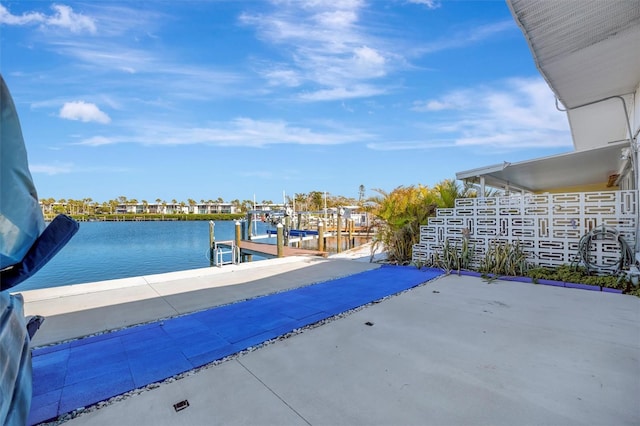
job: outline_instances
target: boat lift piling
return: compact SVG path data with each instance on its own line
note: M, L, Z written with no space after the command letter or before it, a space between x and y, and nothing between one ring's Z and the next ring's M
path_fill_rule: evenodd
M276 226L277 230L277 257L280 258L284 257L284 250L283 225L280 223Z
M212 219L210 222L209 220L209 252L210 266L214 266L215 262L215 237L214 233L215 223Z
M348 226L348 248L350 249L355 247L355 238L353 234L354 234L354 221L351 217L347 220Z
M251 254L245 254L239 249L241 245L241 241L245 240L249 241L251 240L250 236L251 234L250 221L246 221L248 222L247 228L243 228L240 221L235 221L235 246L238 247L239 255L241 262L250 262L253 260Z
M318 251L323 252L324 252L325 241L324 236L324 224L322 220L319 220L317 225L318 227Z
M339 207L337 214L336 238L336 245L337 247L336 252L339 253L342 251L341 242L342 244L342 221L343 209Z

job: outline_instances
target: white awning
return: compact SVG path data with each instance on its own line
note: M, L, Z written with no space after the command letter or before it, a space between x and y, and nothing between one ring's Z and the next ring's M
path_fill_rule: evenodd
M514 163L504 163L456 173L456 179L479 184L482 177L487 186L499 188L509 187L514 189L532 192L541 192L550 191L559 188L593 184L605 184L609 182L610 176L617 174L624 163L622 159L623 151L629 145L623 142L585 151L579 151Z

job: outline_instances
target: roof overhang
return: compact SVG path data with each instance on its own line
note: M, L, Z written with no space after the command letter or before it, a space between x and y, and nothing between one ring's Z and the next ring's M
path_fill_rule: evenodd
M595 184L605 184L609 182L611 176L618 174L623 164L622 158L624 149L628 147L628 143L623 142L583 151L579 151L514 163L505 163L456 173L456 179L478 184L483 177L485 185L497 188L508 188L531 192L545 192L560 188L564 188Z
M640 0L624 0L543 1L535 0L506 0L513 16L520 27L528 43L537 67L558 99L567 110L576 150L584 150L629 138L630 127L628 121L633 113L633 96L640 83Z

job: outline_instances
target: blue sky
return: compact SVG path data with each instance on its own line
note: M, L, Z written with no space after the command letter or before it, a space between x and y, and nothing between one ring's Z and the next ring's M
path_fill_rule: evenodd
M357 198L361 184L369 197L375 188L390 191L401 185L432 185L461 171L507 161L514 162L573 150L566 114L556 111L553 94L537 71L524 37L504 1L375 0L251 1L144 1L60 2L3 0L0 6L0 69L16 103L28 152L31 172L40 198L88 198L101 202L123 196L140 200L235 199L282 200L283 191L289 194L317 191Z

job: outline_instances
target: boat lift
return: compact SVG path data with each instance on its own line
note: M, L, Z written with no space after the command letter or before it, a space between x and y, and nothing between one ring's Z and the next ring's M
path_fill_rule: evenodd
M240 261L240 249L235 243L236 242L232 240L226 241L214 242L213 249L211 254L214 258L210 259L212 266L216 266L221 267L224 265L231 264L237 265ZM231 254L231 260L225 260L225 255Z

